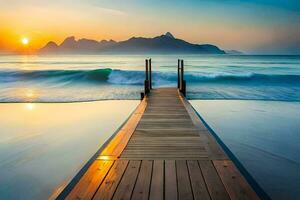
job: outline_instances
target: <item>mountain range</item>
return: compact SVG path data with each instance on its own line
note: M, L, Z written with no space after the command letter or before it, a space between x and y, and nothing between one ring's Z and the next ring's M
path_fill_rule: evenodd
M51 41L47 43L44 47L39 50L39 53L44 54L108 54L141 54L150 53L157 54L155 53L164 54L190 53L195 54L226 54L226 52L218 47L214 45L208 44L193 44L180 39L175 38L169 31L165 34L152 38L137 37L133 37L127 40L118 42L111 40L107 41L107 40L98 41L89 39L82 39L76 40L74 36L68 37L59 45Z

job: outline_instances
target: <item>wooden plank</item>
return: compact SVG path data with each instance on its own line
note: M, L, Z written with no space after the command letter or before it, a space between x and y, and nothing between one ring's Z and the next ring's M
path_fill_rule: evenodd
M135 187L132 195L132 199L135 200L145 200L149 198L149 194L150 184L151 179L152 167L153 161L143 160L141 165L140 172L139 172Z
M196 147L197 147L197 145L201 146L201 148L205 148L206 147L205 144L202 144L201 141L198 140L198 138L195 138L195 140L187 140L183 138L182 141L178 140L173 140L173 142L170 138L171 141L165 140L164 141L162 137L162 141L156 140L137 140L133 140L127 145L134 146L141 146L145 144L145 145L150 146L152 145L157 146L164 146L173 145L173 147L176 147L176 145L189 147L187 146L192 145ZM170 137L166 138L167 139Z
M117 160L112 167L107 175L105 179L96 193L93 199L100 200L110 200L113 196L116 189L128 164L128 160Z
M154 160L153 166L152 177L150 192L150 200L162 200L164 197L164 161L162 160Z
M114 200L123 200L130 199L137 177L138 174L141 161L130 161L123 176L122 180L121 180L113 197Z
M175 142L157 143L151 143L149 142L148 144L143 142L134 142L136 143L130 142L124 151L128 150L141 149L139 150L148 149L153 149L153 148L157 149L161 149L178 150L176 149L183 150L187 149L185 150L193 149L201 151L206 151L207 153L207 149L206 149L204 144L194 143L181 143ZM188 144L189 146L186 145Z
M207 152L193 152L196 150L188 151L182 151L174 150L172 151L168 150L164 151L160 150L143 150L139 151L137 150L133 150L135 151L128 152L128 151L123 153L122 156L129 155L158 155L162 154L171 155L177 156L175 155L181 156L185 155L187 156L191 156L195 155L203 157L203 156L208 157L208 156Z
M166 146L162 148L162 147L155 148L151 147L150 148L148 147L135 148L128 148L122 153L145 153L149 152L160 153L179 153L184 154L188 153L205 154L203 153L207 154L208 153L204 150L206 149L198 148L190 148L186 149L182 148L177 148L171 149L173 148L169 148ZM196 151L198 152L195 152Z
M237 199L252 200L259 199L254 191L247 182L234 165L232 161L228 160L215 160L217 161L213 161L213 163L221 179L224 184L227 191L231 199Z
M164 143L166 144L160 143L154 143L152 144L147 144L147 146L152 147L150 146L159 147L169 146L167 145L174 147L176 147L176 145L180 147L186 147L187 145L187 143ZM145 146L146 143L131 143L127 146L132 147L141 147ZM192 147L199 147L196 145L200 145L196 143L190 143L189 146Z
M204 144L210 155L210 159L212 160L219 159L228 159L227 155L224 152L220 147L219 144L217 144L215 139L211 135L207 134L203 134L202 137L203 144Z
M96 160L90 167L76 185L66 198L67 200L78 199L84 200L87 199L87 200L92 198L98 188L104 179L107 173L113 164L114 161L98 161Z
M167 141L178 142L184 142L182 141L187 142L187 141L192 142L201 142L201 138L196 136L187 136L184 138L178 137L174 136L176 137L170 137L166 138L162 137L134 137L129 141L132 142L136 142L141 141L141 142L149 140L148 141L162 142L163 140L163 142Z
M157 127L145 126L147 127L140 126L139 128L138 126L136 130L158 130L162 131L167 130L182 131L196 131L199 130L193 127L187 127L189 128L185 127Z
M191 161L190 159L189 161L187 161L189 172L191 182L193 193L194 199L196 200L200 199L207 200L205 199L209 200L210 198L209 194L200 169L198 162L195 160Z
M138 129L166 129L183 130L195 130L195 129L192 124L186 123L154 123L142 123L138 125Z
M136 130L133 136L134 138L135 136L142 137L140 136L147 137L164 137L171 136L176 137L193 136L199 136L199 131L195 130L190 131L186 130L185 131L171 130L163 130L165 131L159 130Z
M205 153L179 153L175 152L171 153L166 153L162 154L162 152L136 152L134 153L126 153L122 154L122 157L127 157L132 156L132 157L136 156L141 157L143 156L148 157L155 157L159 158L170 157L185 157L183 156L190 157L204 157L208 158L208 155Z
M165 199L168 200L177 200L177 192L178 194L177 187L177 179L175 161L173 160L165 160Z
M165 102L157 101L155 102L151 101L147 101L149 102L149 106L147 106L146 111L146 112L151 111L159 111L161 110L170 111L168 110L172 111L179 110L183 112L187 112L181 104L181 103L179 100L178 103L174 103L170 102L173 100L168 100ZM176 96L173 98L177 98Z
M138 160L135 158L139 158L141 160L150 160L165 159L169 159L167 160L174 159L178 159L182 160L182 159L186 158L186 160L193 160L197 159L202 160L208 160L208 156L202 155L162 155L145 154L141 155L125 155L119 158L125 159L136 160Z
M129 144L124 151L137 150L149 150L153 149L160 150L170 150L170 151L174 150L178 150L178 149L183 151L186 150L192 150L203 151L207 151L207 150L204 145L198 145L200 146L194 145L189 146L185 144L185 145L178 146L174 145L170 146L163 144L153 144L145 145Z
M186 118L182 119L178 118L153 118L143 119L143 117L140 121L140 123L159 123L164 124L168 123L172 124L179 123L185 124L184 123L188 124L192 124L190 120L191 119Z
M192 145L197 148L197 145L200 145L203 147L205 145L201 145L202 144L200 142L196 141L165 141L157 141L145 140L143 141L131 141L129 145L132 146L144 146L142 145L151 146L164 146L173 145L173 147L176 147L176 145L183 146L189 147L187 146Z
M203 134L203 139L206 143L207 148L210 153L211 151L211 159L227 159L227 155L224 152L220 146L216 141L211 135L196 113L191 105L185 98L180 95L181 96L179 96L188 113L190 116L193 123L196 128L204 133L206 132L206 134Z
M203 161L198 161L200 165L201 170L210 195L211 199L216 200L223 200L230 199L228 194L224 186L213 165L211 161L205 161L201 160Z
M134 155L153 154L157 155L162 154L169 154L167 155L175 154L184 155L182 154L189 155L194 155L192 154L199 155L204 155L208 156L206 151L204 151L200 149L195 149L197 148L184 150L176 149L167 149L167 146L165 149L159 148L158 149L154 147L152 148L141 148L140 150L138 149L125 150L121 156L130 154ZM195 152L196 151L198 152Z
M139 138L135 138L132 140L131 140L129 145L141 145L145 144L154 145L162 145L166 146L170 144L178 145L183 144L181 145L189 146L189 144L200 145L201 145L201 141L197 139L200 139L195 137L194 140L192 138L188 140L189 139L183 138L182 137L181 141L179 137L177 140L172 139L169 137L166 138L162 138L162 140L160 141L156 139ZM202 146L204 146L203 144ZM168 140L169 139L171 140Z
M169 145L171 146L170 150L173 146L175 150L177 145L181 148L177 148L180 150L184 148L182 147L187 147L187 149L189 149L187 145L189 144L189 143L180 143L172 142L174 143L169 142L164 144L162 143L153 143L146 145L148 143L144 142L136 142L138 143L133 143L128 146L128 148L131 147L141 147L141 150L144 147L153 147L157 148L162 147L160 148L167 147ZM193 149L199 149L201 151L206 151L207 153L207 149L204 149L203 146L198 148L197 143L190 143L190 144L191 145L190 148ZM127 148L126 148L123 153L126 152Z
M208 157L185 157L187 156L181 157L176 157L172 156L168 157L155 157L145 156L137 157L139 156L131 157L127 157L123 156L125 157L121 157L118 159L125 160L130 160L128 159L133 160L208 160Z
M112 156L119 157L122 152L126 146L130 138L138 124L139 120L141 119L142 115L143 114L147 104L147 98L145 98L139 105L134 112L134 113L125 124L122 128L100 154L100 156Z
M186 160L176 160L177 181L178 189L178 194L179 200L191 200L193 199L193 195L188 172Z

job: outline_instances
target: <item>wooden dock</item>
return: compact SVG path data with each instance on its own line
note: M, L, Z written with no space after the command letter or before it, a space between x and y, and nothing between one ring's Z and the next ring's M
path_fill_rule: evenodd
M166 199L174 200L179 199L259 199L255 192L238 170L203 124L186 99L178 92L177 88L163 88L152 90L143 100L125 124L113 138L78 181L67 195L66 199L120 199L124 200L129 199L151 199L155 200Z

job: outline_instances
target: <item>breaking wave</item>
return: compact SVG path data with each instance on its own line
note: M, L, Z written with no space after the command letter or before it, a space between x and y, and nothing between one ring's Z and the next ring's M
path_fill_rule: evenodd
M143 71L119 70L107 68L108 69L84 70L25 70L11 71L13 70L0 71L0 82L4 83L8 82L25 81L53 82L62 83L66 82L70 84L79 83L85 83L98 84L105 83L109 84L132 85L142 85L145 77L145 72ZM300 75L276 74L267 74L245 73L241 74L237 73L213 73L191 72L185 72L185 79L190 83L226 83L245 84L249 83L251 84L255 83L290 84L300 84ZM153 72L153 81L155 85L167 85L176 83L177 79L177 72Z

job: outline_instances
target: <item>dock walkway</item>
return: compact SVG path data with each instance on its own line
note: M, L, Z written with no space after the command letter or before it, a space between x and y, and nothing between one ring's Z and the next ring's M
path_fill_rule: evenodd
M168 199L172 200L179 199L259 199L254 191L203 124L187 100L178 92L177 88L162 88L152 90L140 104L125 124L113 138L75 185L66 199L123 199L135 199L139 200L146 199Z

